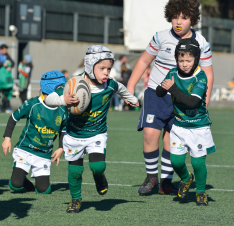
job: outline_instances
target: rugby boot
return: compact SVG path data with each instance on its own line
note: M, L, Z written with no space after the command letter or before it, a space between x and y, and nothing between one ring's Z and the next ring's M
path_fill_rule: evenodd
M179 187L178 196L180 200L182 200L186 198L188 194L189 190L190 187L194 179L194 175L193 174L189 172L190 176L189 182L188 180L186 183L185 183L181 181Z
M169 183L165 184L161 186L160 187L158 193L158 194L163 195L177 195L178 193L178 188L176 188L172 183Z
M150 178L147 176L144 182L140 188L139 187L138 193L141 195L149 195L153 189L157 187L158 185L158 179L159 178L155 177Z
M69 204L68 208L67 209L67 213L79 213L81 206L82 201L77 199L72 199Z
M208 204L208 200L207 196L205 192L201 192L198 194L196 194L196 204L199 206L207 206Z
M102 175L98 177L94 177L95 182L96 186L96 188L97 192L101 195L105 195L107 193L108 189L108 183L104 174L104 172Z

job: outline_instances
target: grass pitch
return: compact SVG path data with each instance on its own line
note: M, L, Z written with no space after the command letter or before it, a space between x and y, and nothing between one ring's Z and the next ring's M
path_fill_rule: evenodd
M207 167L208 171L207 188L209 203L209 207L197 207L195 201L195 183L193 183L188 197L184 202L180 203L177 197L167 196L162 196L157 194L157 189L149 196L139 196L137 191L146 176L143 156L142 151L142 132L137 132L136 129L140 112L109 112L108 117L108 125L107 164L106 175L109 185L108 193L104 196L100 196L96 191L93 178L87 162L87 155L85 158L82 191L83 201L80 214L67 214L66 209L70 200L69 188L67 182L67 163L64 159L57 168L56 164L52 164L51 172L52 194L48 195L38 195L35 193L23 191L19 193L12 192L9 188L7 180L11 177L13 161L12 155L8 153L7 158L1 153L0 158L0 225L103 225L216 225L234 225L234 182L233 178L234 162L233 154L234 132L234 122L233 117L234 113L234 109L210 109L210 117L213 123L211 127L215 144L217 149L216 153L211 154L207 156ZM12 145L15 145L22 131L25 120L21 120L15 128L12 139ZM3 134L5 129L4 124L7 122L9 115L1 113L0 116L0 126L1 134ZM189 153L186 160L189 170L192 171ZM179 181L178 176L175 173L173 181L178 187ZM0 143L4 140L1 136ZM160 148L162 151L162 141Z

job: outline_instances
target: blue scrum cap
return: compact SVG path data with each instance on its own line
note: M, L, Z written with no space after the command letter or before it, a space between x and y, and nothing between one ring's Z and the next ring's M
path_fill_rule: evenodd
M41 89L42 92L49 95L50 94L55 91L57 87L66 83L66 79L64 75L64 74L57 70L53 70L53 71L46 72L46 73L42 75L40 83Z

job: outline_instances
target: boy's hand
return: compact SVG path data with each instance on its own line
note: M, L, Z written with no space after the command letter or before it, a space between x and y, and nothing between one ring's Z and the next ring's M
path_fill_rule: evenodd
M67 105L74 104L79 102L79 98L78 97L74 97L75 95L76 94L71 94L71 92L69 89L68 92L64 94L64 100Z
M58 167L60 160L61 156L63 153L63 148L60 148L56 150L51 157L53 158L51 161L52 163L56 161L57 161L56 167L57 166Z
M162 84L162 88L166 89L164 90L169 90L173 85L175 83L174 80L174 76L172 76L172 80L168 79L164 80Z
M125 98L124 100L126 103L127 104L133 107L138 107L139 105L139 101L135 104L130 103L132 102L128 102Z
M5 156L7 155L7 151L9 151L10 154L11 150L11 138L9 137L5 137L4 142L3 140L2 146L3 152Z

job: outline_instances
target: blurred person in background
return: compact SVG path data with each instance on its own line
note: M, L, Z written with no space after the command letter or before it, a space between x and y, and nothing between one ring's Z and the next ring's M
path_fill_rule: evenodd
M67 81L69 80L69 75L68 71L64 69L65 70L61 70L61 71L64 75Z
M18 67L19 77L19 90L20 94L19 96L22 102L23 104L26 99L27 101L27 94L28 88L30 81L32 69L33 69L32 58L30 55L25 55L23 61L19 63Z
M8 46L4 43L0 43L0 89L2 93L2 103L0 109L1 112L4 108L6 113L12 113L12 110L10 104L10 100L12 96L13 90L13 79L11 70L14 66L14 62L11 58L7 52L8 50Z
M234 88L234 79L233 77L232 81L228 82L228 86Z

